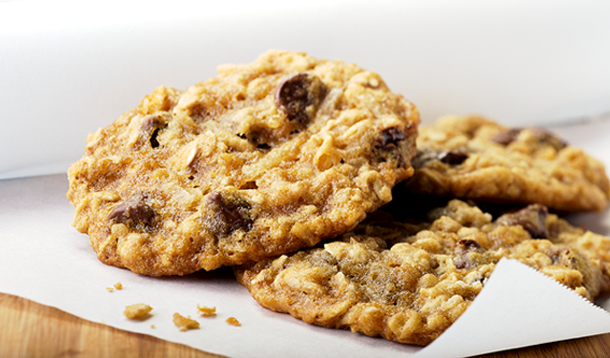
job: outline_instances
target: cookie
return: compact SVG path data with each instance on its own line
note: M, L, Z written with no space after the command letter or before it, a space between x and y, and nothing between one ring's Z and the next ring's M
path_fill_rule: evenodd
M444 207L435 209L428 213L429 222L417 223L395 222L387 218L367 219L352 231L322 246L234 268L238 281L247 288L258 303L274 311L288 313L308 323L332 328L345 329L402 343L427 345L446 330L469 306L484 286L498 261L504 257L518 260L548 275L589 300L610 288L610 282L607 270L610 238L597 235L573 227L555 215L548 214L546 207L536 204L514 213L504 215L493 221L491 215L458 200L452 200ZM603 246L604 253L596 251Z
M350 230L374 210L391 200L391 189L398 182L411 176L419 116L416 107L399 95L391 92L379 75L345 62L319 60L302 53L271 51L262 55L252 64L219 66L219 76L181 91L166 87L159 87L143 99L137 108L124 114L109 126L89 135L84 156L70 167L68 173L70 185L67 197L76 208L73 225L81 232L89 234L91 245L102 262L151 276L188 274L200 269L211 270L224 265L234 265L294 251Z
M535 127L511 129L480 117L460 117L450 116L442 118L433 125L420 127L420 134L417 140L418 154L414 162L416 173L406 184L407 191L426 195L431 194L451 198L471 199L490 202L523 204L540 203L556 211L564 213L593 210L600 211L607 205L610 195L610 185L603 164L587 155L579 148L570 145L550 132Z

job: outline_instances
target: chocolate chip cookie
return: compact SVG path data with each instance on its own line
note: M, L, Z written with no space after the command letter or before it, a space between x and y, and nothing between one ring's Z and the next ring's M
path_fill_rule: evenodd
M548 275L588 299L610 289L608 270L610 247L610 239L573 227L555 215L548 214L546 206L534 204L514 213L506 214L493 221L491 215L458 200L451 200L447 206L430 211L426 222L395 222L376 213L353 230L322 246L234 268L234 272L240 283L248 288L255 300L265 307L275 311L288 313L309 323L333 328L346 329L403 343L427 345L448 328L468 307L482 289L498 261L503 257L516 259Z
M587 155L579 148L572 146L548 131L538 128L508 128L481 117L459 117L451 116L442 118L432 126L421 126L417 141L418 153L413 163L417 173L407 182L407 189L414 193L439 195L444 197L519 204L540 203L554 210L562 212L600 211L607 205L610 195L610 185L603 164Z
M391 200L391 189L398 182L411 176L419 116L416 107L399 95L391 92L379 75L345 62L319 60L302 53L271 51L262 55L252 64L219 66L219 76L181 91L166 87L159 87L143 99L137 108L124 114L111 125L88 136L84 157L69 168L70 187L67 196L75 208L74 227L89 235L91 244L102 262L151 276L187 274L201 269L210 270L226 265L241 264L315 245L322 239L337 236L351 229L377 208Z

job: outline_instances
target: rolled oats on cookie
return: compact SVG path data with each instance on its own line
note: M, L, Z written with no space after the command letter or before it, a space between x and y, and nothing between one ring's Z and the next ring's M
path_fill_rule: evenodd
M429 211L427 222L397 222L383 218L370 218L360 224L352 231L317 247L233 268L238 281L247 288L258 303L274 311L288 313L308 323L332 328L345 329L402 343L427 345L446 330L469 306L484 286L498 261L503 257L515 259L542 272L589 300L610 289L610 239L573 227L553 214L549 214L546 207L535 204L513 213L502 215L494 221L491 215L458 200L452 200L446 206Z
M76 209L73 224L80 232L88 234L93 248L102 262L152 276L188 274L201 269L210 270L226 265L237 265L313 246L323 239L337 236L350 230L374 210L391 200L391 189L397 183L411 176L419 116L414 105L390 91L379 75L345 62L318 60L301 52L268 51L251 64L219 66L219 76L181 91L161 86L144 98L134 110L126 112L112 124L88 136L85 156L68 169L70 187L67 196Z
M508 128L484 118L475 116L462 117L448 116L440 119L431 126L421 126L417 142L418 153L413 162L416 171L414 176L406 182L407 189L414 193L493 202L523 204L540 203L553 210L562 212L601 211L608 203L610 196L610 184L603 164L585 153L579 148L570 145L552 133L537 127L519 128Z

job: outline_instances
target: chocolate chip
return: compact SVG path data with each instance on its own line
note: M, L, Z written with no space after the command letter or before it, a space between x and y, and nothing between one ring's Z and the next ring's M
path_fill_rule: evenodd
M481 245L477 241L470 239L462 239L458 241L455 254L453 261L456 268L461 269L469 268L478 265L476 264L482 260L482 255L485 251L483 250Z
M407 137L404 130L398 127L391 127L383 130L375 137L373 147L374 145L374 157L376 161L386 162L393 161L397 167L403 167L405 164L404 153L405 155L405 149L402 143Z
M404 141L406 138L404 132L397 127L391 127L381 131L380 134L378 147L385 150L389 150L396 149L401 141Z
M423 149L418 151L416 156L412 162L413 168L418 169L424 166L429 162L438 160L448 165L460 165L468 158L469 154L459 151L440 151L432 149Z
M462 239L458 241L458 245L459 245L464 248L469 249L481 249L482 247L477 241L470 239Z
M139 225L152 226L155 216L155 212L145 201L145 197L141 195L135 195L135 196L119 204L112 209L107 218L108 221L113 221L117 223L132 224L135 226Z
M157 148L160 144L157 139L160 131L166 128L168 120L165 115L154 115L149 117L142 123L141 130L145 133L145 137L148 137L148 140L152 148Z
M468 157L468 154L466 153L455 151L447 151L440 153L438 156L438 160L439 160L444 163L450 165L459 165L463 163Z
M151 129L159 127L160 123L159 119L155 116L150 116L152 117L148 117L143 123L141 127L141 130L147 132L145 131L150 131Z
M159 143L157 139L159 132L159 128L156 128L152 133L150 138L149 141L151 145L152 148L156 148L159 147Z
M521 210L510 214L505 214L496 220L496 224L505 226L520 225L530 234L532 238L548 238L548 231L545 224L546 218L548 214L548 210L545 205L533 204Z
M236 136L246 140L253 145L259 150L264 151L268 151L274 147L274 143L278 140L273 130L268 128L261 129L252 130L247 133L241 133Z
M232 195L223 195L217 192L214 192L208 195L208 203L212 206L215 213L210 223L212 231L224 235L228 235L237 230L249 231L253 225L253 221L251 217L251 205L243 199Z
M508 145L514 141L522 130L522 128L513 128L515 129L510 129L499 133L490 139L492 140L492 141L505 146Z
M538 141L545 144L552 146L556 151L559 151L567 146L568 144L567 142L550 132L538 127L528 128L535 136Z
M328 90L325 84L316 76L305 73L300 73L290 77L280 84L277 89L275 95L275 101L278 108L286 114L290 121L295 121L301 124L306 124L314 116L317 109L327 94Z
M538 142L552 146L556 151L558 151L566 147L568 144L567 142L550 132L538 127L531 127L527 129L532 132ZM499 133L490 139L499 144L504 145L508 145L517 139L518 135L525 129L523 128L516 128L508 130Z

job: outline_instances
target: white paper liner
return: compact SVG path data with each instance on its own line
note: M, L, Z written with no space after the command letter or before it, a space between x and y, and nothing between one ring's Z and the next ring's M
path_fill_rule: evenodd
M610 314L547 276L515 260L501 259L484 288L469 308L445 333L417 355L417 357L464 357L497 351L499 347L509 349L610 332Z

